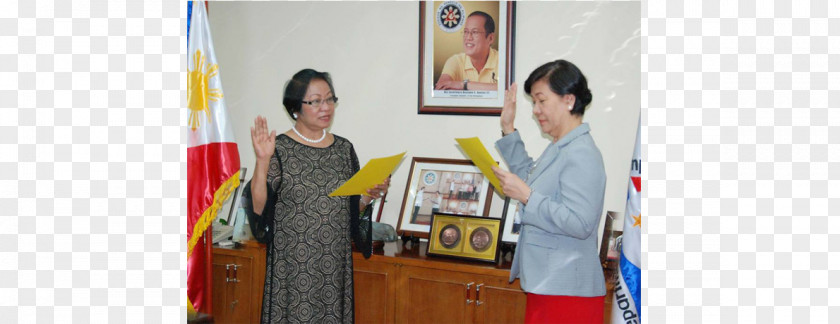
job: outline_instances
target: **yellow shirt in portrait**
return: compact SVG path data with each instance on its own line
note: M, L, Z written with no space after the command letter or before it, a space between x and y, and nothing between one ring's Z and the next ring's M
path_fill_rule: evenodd
M486 63L480 72L474 67L469 57L464 53L456 54L450 57L446 62L442 70L441 74L448 74L453 80L460 81L467 79L474 81L485 83L497 83L499 77L498 72L498 52L490 47L490 52Z

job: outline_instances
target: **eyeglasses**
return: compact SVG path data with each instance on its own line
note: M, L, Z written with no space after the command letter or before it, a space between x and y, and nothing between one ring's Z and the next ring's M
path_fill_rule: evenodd
M321 100L323 99L317 99L309 101L300 101L303 103L317 108L322 106L323 102L329 105L333 105L337 103L338 99L337 97L328 97L328 98Z
M477 37L475 36L480 35L486 34L486 32L477 30L478 29L472 30L470 31L465 29L462 33L464 38L467 38L467 36Z

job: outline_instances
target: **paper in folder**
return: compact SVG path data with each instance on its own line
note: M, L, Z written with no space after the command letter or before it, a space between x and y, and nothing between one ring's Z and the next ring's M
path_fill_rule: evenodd
M471 138L456 138L456 140L463 150L472 161L489 180L496 190L498 190L503 196L504 194L499 181L491 169L492 165L498 167L498 165L481 142L478 137L473 137Z
M362 195L367 194L366 190L382 183L393 171L402 159L406 152L404 152L393 156L371 159L365 166L346 182L334 191L328 195L331 197L338 196L343 196Z

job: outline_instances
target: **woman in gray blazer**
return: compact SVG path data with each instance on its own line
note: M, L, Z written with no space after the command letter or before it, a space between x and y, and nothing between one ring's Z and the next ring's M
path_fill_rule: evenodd
M493 167L505 195L519 201L522 227L510 274L510 282L518 277L522 288L527 294L526 323L603 323L605 283L597 251L597 230L602 210L606 178L602 157L589 132L589 125L582 122L583 114L592 97L585 77L575 65L565 60L558 60L544 64L531 73L524 86L525 91L533 101L533 111L542 132L550 136L552 141L536 161L528 155L518 132L514 127L516 104L516 83L505 93L505 103L501 114L502 138L495 143L512 172Z

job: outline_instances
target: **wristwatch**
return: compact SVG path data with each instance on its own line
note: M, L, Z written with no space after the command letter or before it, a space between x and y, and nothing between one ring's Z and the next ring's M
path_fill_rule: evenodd
M467 86L469 81L470 80L466 79L463 82L463 90L467 90Z

